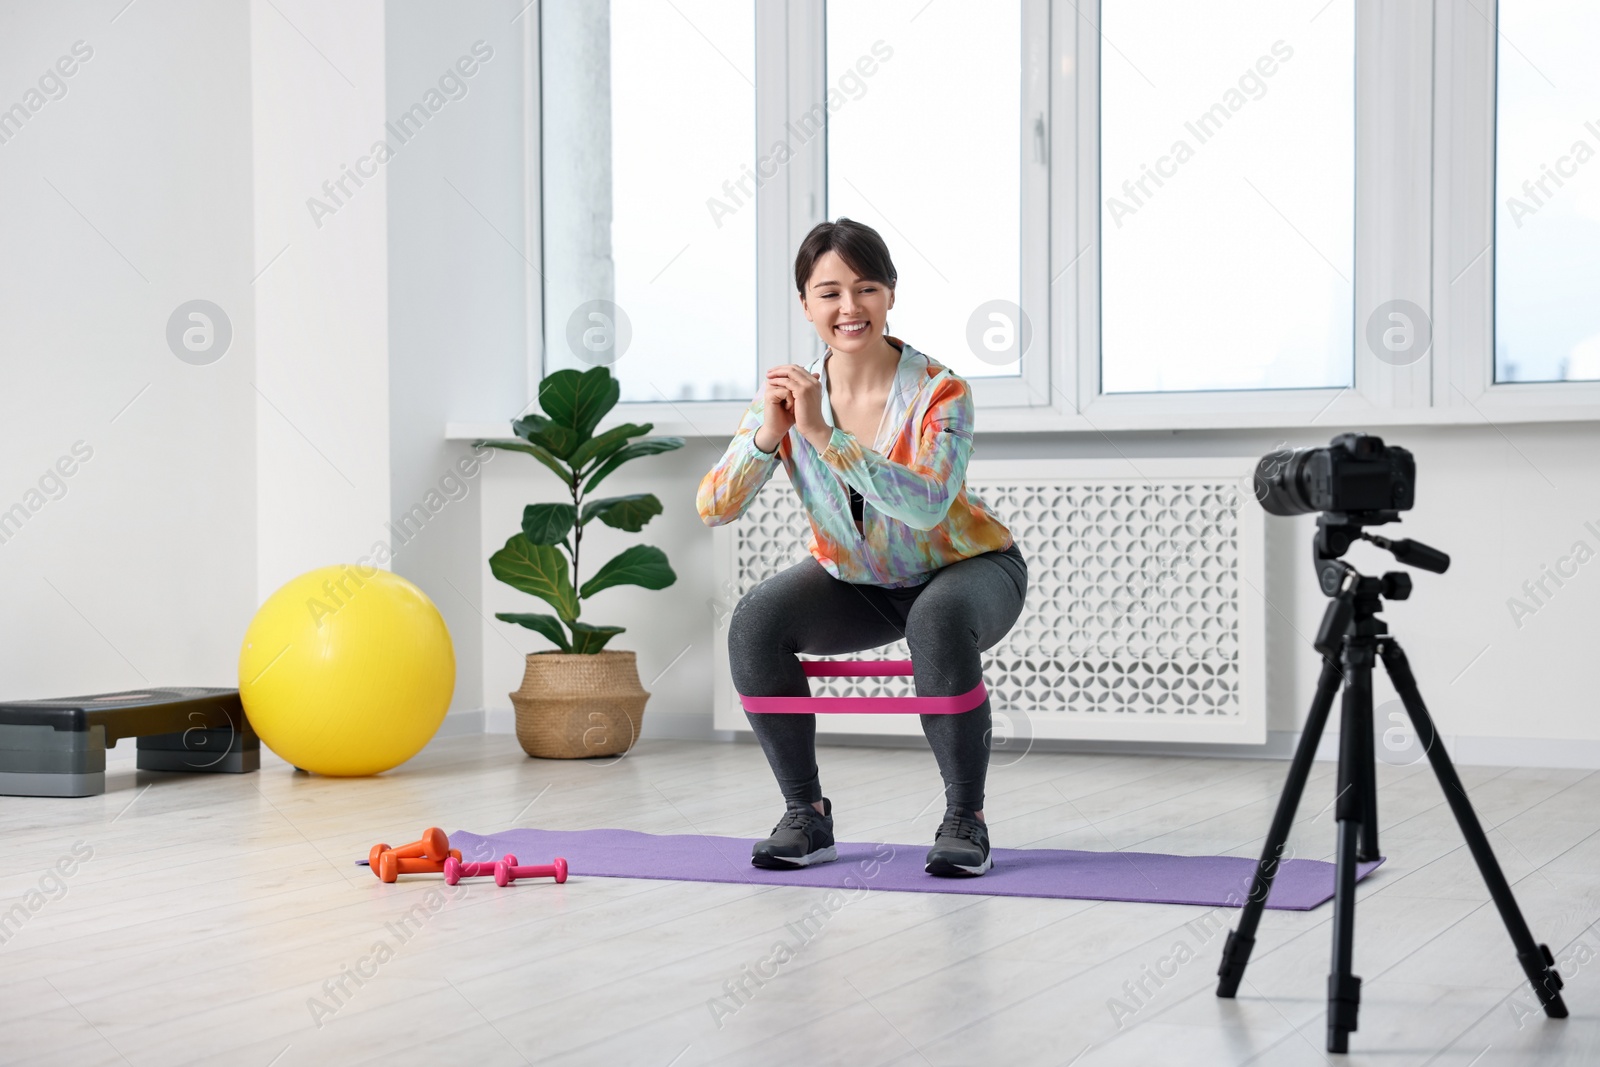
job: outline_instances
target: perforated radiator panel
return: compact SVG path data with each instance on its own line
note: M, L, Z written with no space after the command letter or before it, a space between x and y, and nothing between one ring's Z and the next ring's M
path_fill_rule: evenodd
M1262 511L1248 489L1253 459L1139 459L1128 462L1074 461L973 461L966 487L1009 525L1028 563L1029 586L1024 609L1010 633L981 656L999 740L1003 731L1040 737L1251 743L1264 742ZM807 521L788 479L779 473L740 520L718 529L718 728L749 729L726 671L726 623L734 604L760 581L806 557ZM912 691L906 678L813 678L815 696L906 694ZM819 721L819 730L838 733L921 733L916 716L850 716ZM838 658L913 658L903 639L890 645Z

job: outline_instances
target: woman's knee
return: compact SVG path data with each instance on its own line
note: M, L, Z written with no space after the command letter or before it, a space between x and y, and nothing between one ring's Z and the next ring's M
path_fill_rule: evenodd
M936 576L913 605L907 620L908 641L915 632L920 642L931 647L958 651L970 648L981 652L998 643L1012 628L1021 614L1025 597L1011 578L1005 565L982 556L951 565L950 573ZM967 568L958 574L955 568Z
M963 668L969 661L976 666L980 656L977 639L971 628L954 621L947 620L940 623L906 627L906 641L914 660L938 667L943 673Z
M931 588L917 599L908 615L905 629L906 639L913 650L941 656L977 652L979 635L971 617L973 613L964 598Z
M769 580L758 584L741 597L730 616L728 626L728 646L731 653L738 649L769 652L780 649L787 644L786 620L787 616L783 598L779 596Z

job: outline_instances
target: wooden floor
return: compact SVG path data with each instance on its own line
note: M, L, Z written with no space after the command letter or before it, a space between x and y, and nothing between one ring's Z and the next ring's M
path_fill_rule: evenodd
M817 902L819 890L580 877L501 890L479 881L445 897L442 878L383 885L354 863L377 840L403 844L426 825L483 832L526 826L765 836L783 805L756 745L653 741L603 765L527 759L509 735L444 739L396 773L359 781L299 775L272 757L252 776L189 776L117 770L104 797L64 800L0 798L0 914L20 901L37 907L0 947L0 1063L11 1064L564 1064L642 1065L1301 1064L1600 1064L1600 773L1463 767L1462 775L1533 929L1561 958L1572 1018L1551 1022L1538 1013L1502 927L1428 768L1380 768L1384 866L1360 887L1356 957L1364 1002L1348 1058L1323 1054L1331 904L1308 913L1268 912L1239 999L1216 999L1214 970L1232 911L1174 906L873 891L837 910L808 942L785 931ZM1255 855L1286 771L1284 762L1035 754L991 772L987 811L995 845ZM926 750L824 747L819 758L840 839L928 843L942 813L938 776ZM1332 765L1318 764L1292 845L1296 856L1331 857ZM800 947L772 976L735 1001L726 992L784 938ZM59 883L45 873L76 851L81 860Z

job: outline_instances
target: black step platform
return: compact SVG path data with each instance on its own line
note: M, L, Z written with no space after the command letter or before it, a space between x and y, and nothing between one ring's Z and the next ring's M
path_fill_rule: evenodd
M260 742L245 715L237 688L154 688L88 696L0 703L0 796L73 797L100 795L105 791L105 752L123 738L137 737L136 768L143 770L242 773L260 769Z

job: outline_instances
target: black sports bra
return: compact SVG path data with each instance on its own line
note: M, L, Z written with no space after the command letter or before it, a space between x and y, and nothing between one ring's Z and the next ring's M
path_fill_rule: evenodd
M847 489L849 494L850 506L853 519L859 524L863 521L863 513L864 501L860 493L846 482Z

